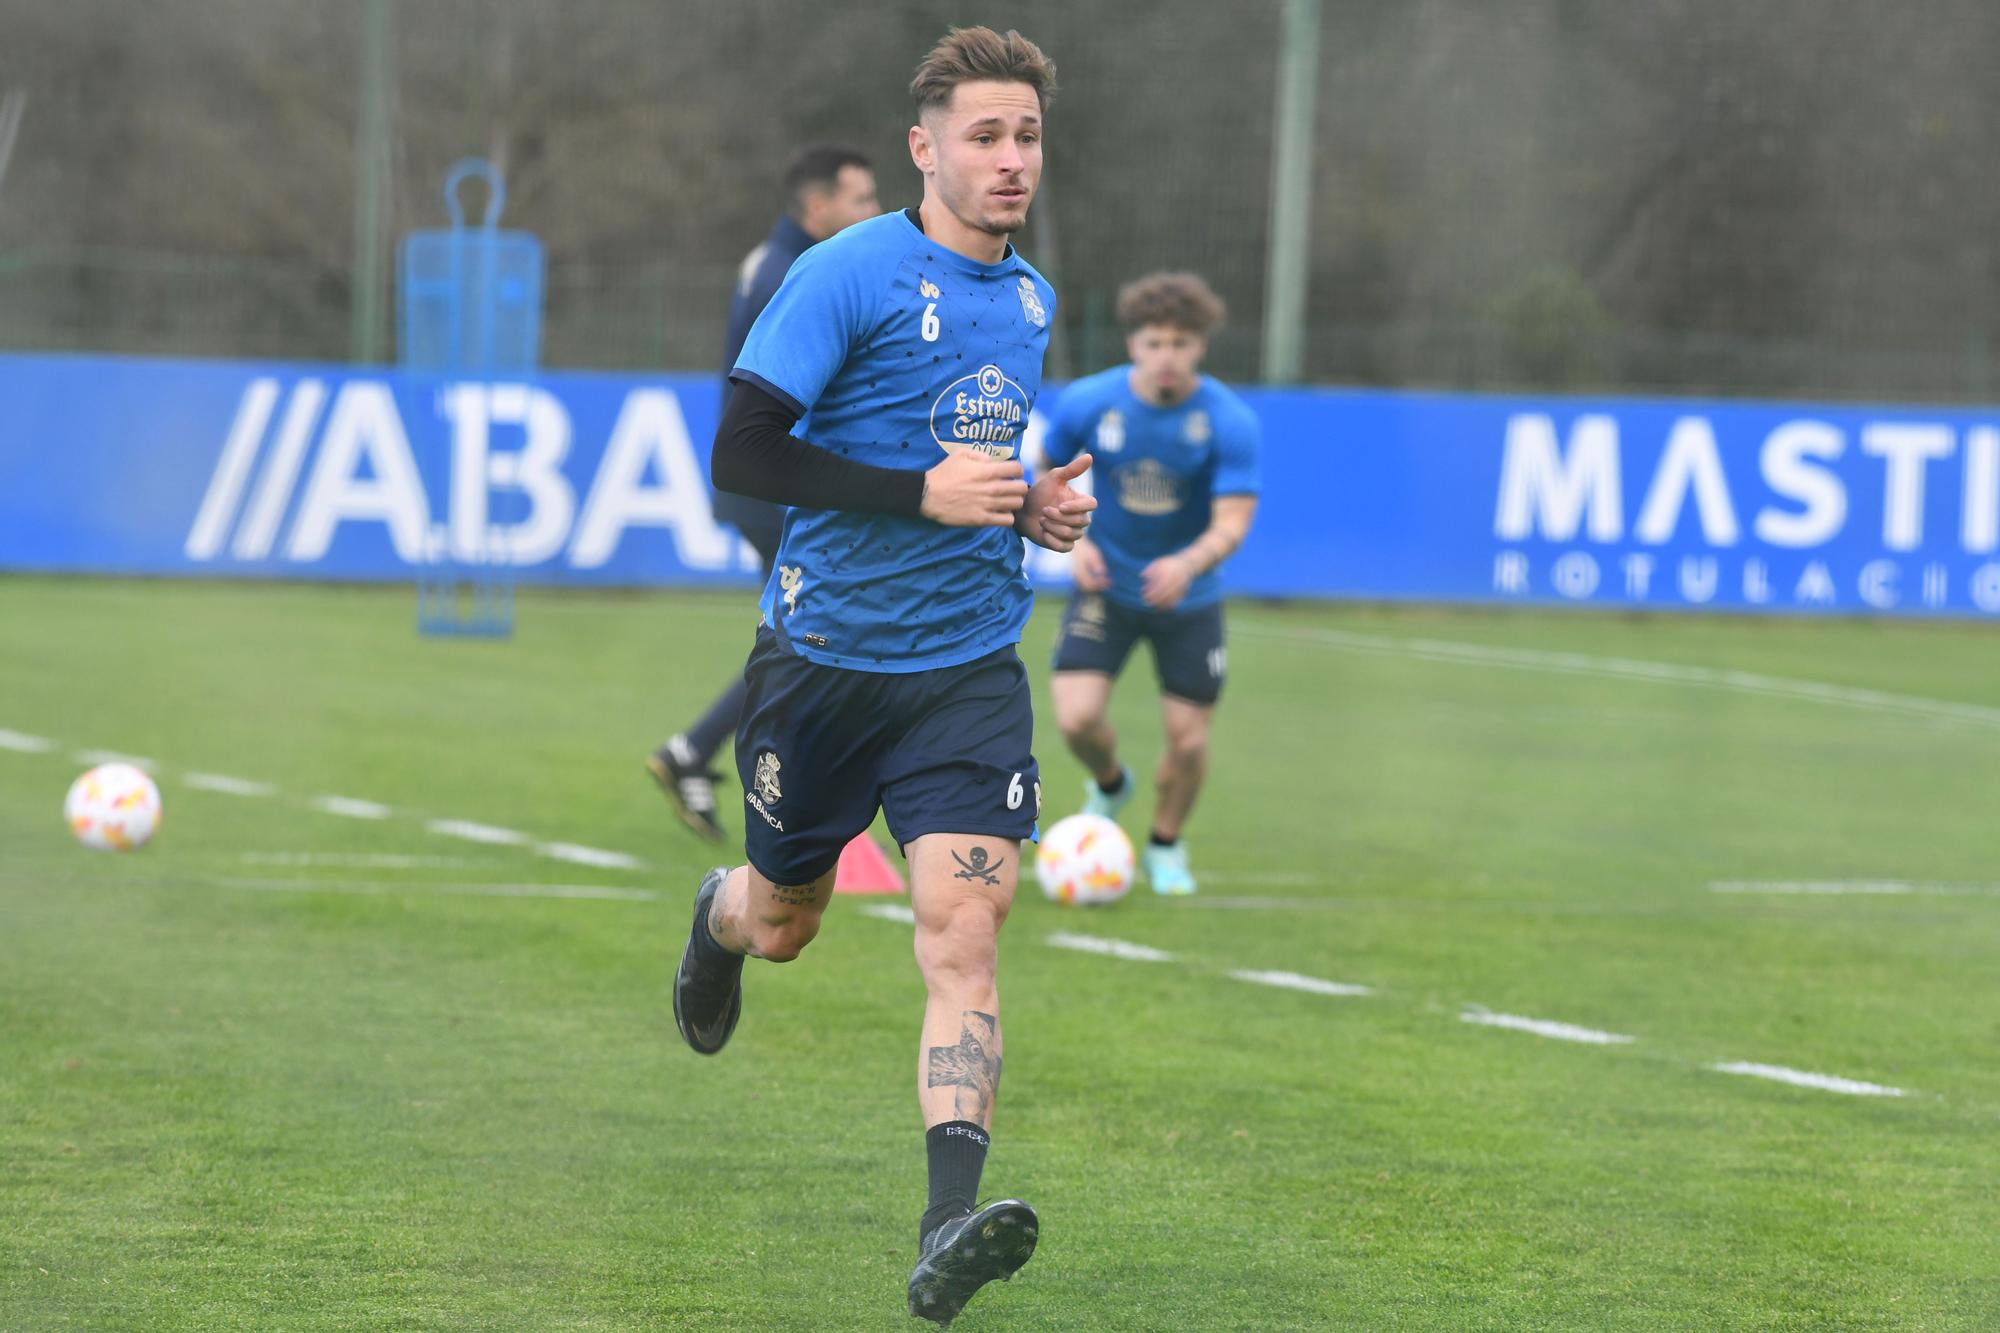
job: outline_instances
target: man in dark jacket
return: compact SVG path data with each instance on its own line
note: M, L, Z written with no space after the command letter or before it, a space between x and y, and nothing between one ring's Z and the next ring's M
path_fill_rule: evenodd
M784 175L787 210L778 217L768 237L746 256L741 266L729 314L722 363L725 405L730 391L729 373L735 365L751 326L777 291L792 264L805 250L851 225L880 213L870 159L852 148L827 144L808 146L794 155ZM671 737L647 758L647 767L685 824L705 839L720 842L726 836L718 817L711 758L735 733L747 689L740 673L696 724ZM763 561L762 582L768 582L782 531L783 508L763 501L719 491L713 494L714 517L738 531Z

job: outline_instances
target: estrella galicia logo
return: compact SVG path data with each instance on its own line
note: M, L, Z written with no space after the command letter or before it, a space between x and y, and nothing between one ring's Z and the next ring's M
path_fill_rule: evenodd
M934 438L946 452L972 448L999 459L1014 457L1017 440L1029 420L1030 400L1020 385L1007 378L997 365L989 364L947 386L932 406L931 423Z
M1185 502L1180 477L1149 457L1117 471L1119 506L1129 513L1152 516L1171 514L1180 509Z

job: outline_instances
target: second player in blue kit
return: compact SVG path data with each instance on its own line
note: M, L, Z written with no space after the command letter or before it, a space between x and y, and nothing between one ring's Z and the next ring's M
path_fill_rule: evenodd
M1057 720L1071 749L1089 772L1084 809L1113 818L1132 797L1136 780L1117 757L1117 739L1106 717L1110 694L1134 646L1149 643L1161 691L1165 742L1156 775L1157 803L1143 862L1152 888L1162 894L1191 894L1196 888L1181 833L1205 777L1209 731L1226 672L1219 567L1247 535L1259 494L1260 425L1254 413L1233 391L1198 370L1224 308L1205 282L1191 274L1162 272L1131 283L1117 304L1132 361L1071 384L1056 404L1043 447L1047 463L1061 467L1089 450L1095 459L1095 491L1101 502L1088 538L1075 547L1076 592L1059 630L1051 687Z
M1082 534L1096 501L1069 486L1090 464L1084 455L1028 484L1019 452L1039 385L1056 295L1007 241L1023 224L1041 172L1043 115L1054 84L1052 64L1019 33L954 28L921 63L911 89L919 113L908 144L925 184L921 207L861 222L803 253L753 327L737 363L712 462L716 486L788 506L774 572L763 592L736 752L746 800L746 865L715 870L703 880L673 990L677 1026L694 1051L714 1055L730 1039L742 1010L742 959L791 960L817 935L842 847L883 811L910 864L916 957L926 988L917 1080L931 1187L906 1298L912 1314L947 1324L985 1282L1010 1276L1034 1251L1040 1221L1018 1198L976 1205L1002 1063L996 944L1040 805L1030 689L1015 647L1031 606L1022 539L1067 552Z

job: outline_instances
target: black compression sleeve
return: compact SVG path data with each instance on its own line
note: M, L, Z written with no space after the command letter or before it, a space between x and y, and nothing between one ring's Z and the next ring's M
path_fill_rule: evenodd
M739 380L733 386L712 448L711 479L718 489L794 507L827 510L857 510L919 516L924 492L924 472L863 464L789 434L801 414L756 384Z

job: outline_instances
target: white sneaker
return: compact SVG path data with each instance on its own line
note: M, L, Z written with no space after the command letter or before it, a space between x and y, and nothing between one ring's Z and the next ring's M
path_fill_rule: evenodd
M1148 880L1155 894L1179 896L1195 894L1197 886L1189 868L1184 843L1178 842L1164 847L1149 843L1144 852L1144 862Z
M1102 816L1115 820L1118 813L1132 798L1135 788L1135 780L1129 768L1121 768L1122 784L1116 796L1103 793L1093 777L1086 777L1086 790L1082 813Z

